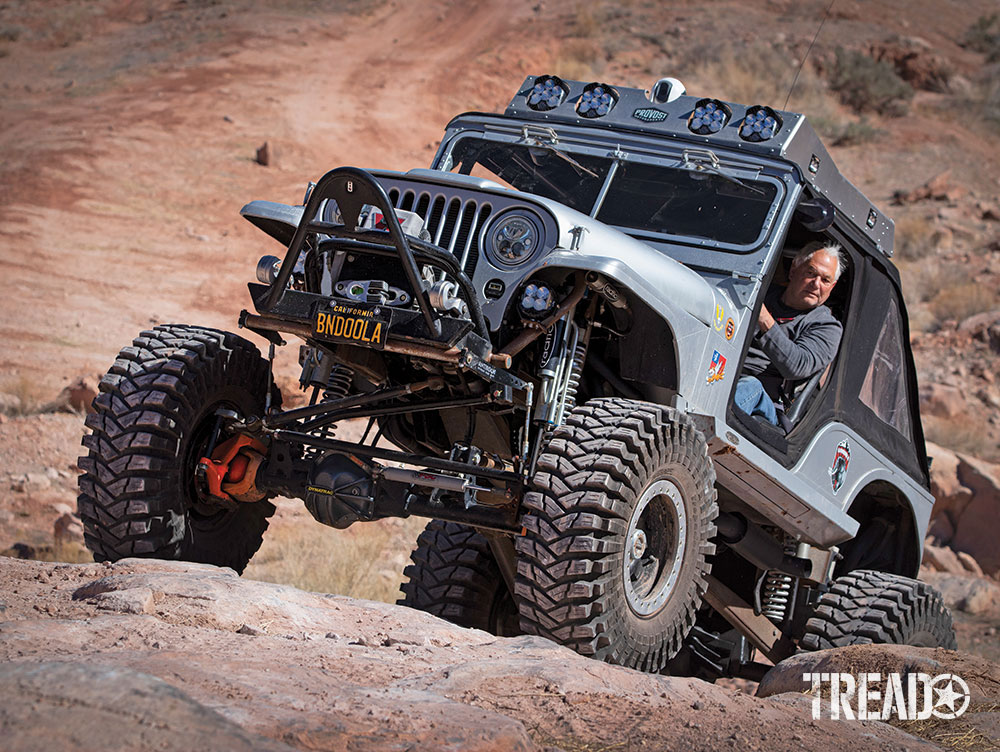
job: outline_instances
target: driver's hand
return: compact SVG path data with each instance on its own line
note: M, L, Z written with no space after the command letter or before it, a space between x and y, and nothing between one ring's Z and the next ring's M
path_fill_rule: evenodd
M765 332L775 325L776 322L766 306L767 305L762 305L762 307L758 319L759 328L761 332Z

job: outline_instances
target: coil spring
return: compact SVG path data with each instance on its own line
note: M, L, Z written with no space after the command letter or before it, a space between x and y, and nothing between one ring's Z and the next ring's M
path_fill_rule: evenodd
M333 364L327 384L327 388L323 391L322 402L340 399L346 397L353 383L354 371L350 367L340 364ZM315 428L308 432L317 438L334 439L336 432L336 422ZM304 456L309 457L321 455L324 451L314 447L310 447L304 450Z
M793 578L789 575L772 569L766 574L763 585L763 592L761 598L761 613L774 622L780 624L784 619L791 602L793 582Z
M580 381L582 377L582 371L587 349L586 344L581 342L576 346L571 366L571 371L567 383L565 399L565 406L570 407L575 406L576 402L576 397Z
M326 390L325 389L323 394L323 401L329 401L339 399L346 397L353 383L354 371L352 368L341 364L336 364L332 367Z

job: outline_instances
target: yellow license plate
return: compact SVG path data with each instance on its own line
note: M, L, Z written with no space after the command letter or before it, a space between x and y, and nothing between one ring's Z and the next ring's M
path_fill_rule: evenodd
M328 341L384 349L387 335L391 320L391 310L388 306L363 303L336 303L331 306L320 307L315 313L313 320L313 332L316 337Z

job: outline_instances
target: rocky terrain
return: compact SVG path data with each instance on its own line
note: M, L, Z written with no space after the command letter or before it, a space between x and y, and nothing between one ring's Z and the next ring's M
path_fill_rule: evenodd
M317 0L70 0L60 3L0 1L0 502L0 626L2 725L23 748L224 749L480 748L485 749L739 749L927 748L988 749L997 746L995 685L984 691L977 726L911 729L810 721L807 707L786 693L768 701L689 679L651 677L592 663L532 639L499 640L382 604L302 592L189 565L125 562L110 568L90 563L74 513L82 414L117 350L146 326L175 320L233 329L258 257L277 248L237 215L251 198L298 202L307 181L340 164L401 169L428 164L447 119L462 110L500 110L525 75L551 71L569 77L647 86L663 74L680 77L691 93L782 106L809 113L845 174L897 221L897 253L908 309L937 500L921 574L942 590L955 615L961 651L1000 662L1000 566L994 532L1000 519L1000 177L1000 25L993 0L971 0L943 11L938 0L835 1L764 0L700 3L514 0L510 2L348 0L333 7ZM317 527L297 503L280 504L268 538L247 576L388 599L420 524L380 528L377 545L327 530L310 551L327 556L333 536L370 567L378 587L305 579L281 567L279 546L302 552L301 532ZM287 401L296 371L293 348L286 348L277 364ZM958 666L996 681L996 667L966 656ZM847 655L853 667L884 654Z
M128 559L113 565L52 564L0 558L0 613L0 721L6 750L187 750L191 749L276 750L641 750L843 750L937 750L952 737L976 743L961 749L1000 748L1000 666L967 654L928 649L851 648L797 657L789 671L773 670L756 697L694 679L653 676L589 660L539 638L496 638L481 631L461 629L411 609L251 581L211 566ZM971 705L964 715L941 726L920 727L811 718L811 700L802 694L801 673L817 670L954 672L970 681Z

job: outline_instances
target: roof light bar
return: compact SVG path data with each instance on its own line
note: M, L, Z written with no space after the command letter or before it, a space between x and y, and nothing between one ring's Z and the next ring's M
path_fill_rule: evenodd
M563 102L568 92L568 87L558 76L540 76L535 79L534 85L526 96L527 103L530 108L537 111L546 111L554 109Z
M708 135L719 132L729 121L732 115L731 107L716 99L703 98L697 102L694 110L688 120L688 128L694 133L700 135Z
M766 141L774 136L782 128L782 118L769 107L758 105L748 109L739 129L739 135L744 140L754 142Z
M577 104L576 111L580 116L588 118L596 118L605 116L612 110L618 100L618 94L614 89L605 84L594 82L585 86L582 94Z

